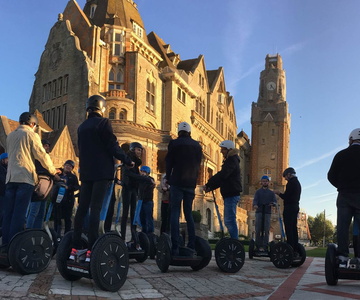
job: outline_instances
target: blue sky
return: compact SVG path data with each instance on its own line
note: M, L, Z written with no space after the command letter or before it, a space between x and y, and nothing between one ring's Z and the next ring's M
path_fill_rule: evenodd
M326 210L326 217L336 223L336 190L328 182L326 176L333 157L337 151L347 146L347 139L351 130L360 126L357 108L359 104L360 60L360 0L306 0L298 1L280 0L276 1L262 0L138 0L137 2L147 33L154 31L183 59L189 59L204 55L207 70L212 70L222 66L225 72L226 88L234 97L239 131L243 129L251 138L250 112L251 103L257 101L260 72L264 69L265 55L278 53L282 56L287 78L287 98L291 115L290 163L296 170L303 187L301 206L308 214L313 216ZM0 11L1 61L2 72L0 78L3 97L0 114L16 120L20 113L27 110L35 73L51 27L57 20L57 15L64 10L68 0L20 0L2 2ZM79 0L78 4L83 8L86 0Z

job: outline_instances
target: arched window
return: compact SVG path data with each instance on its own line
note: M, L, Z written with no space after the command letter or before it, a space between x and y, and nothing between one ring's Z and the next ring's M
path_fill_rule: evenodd
M119 114L119 119L122 120L127 120L127 111L125 109L121 109L120 113Z
M110 107L109 114L109 119L115 119L116 114L116 110L113 106L111 109Z
M206 219L209 232L210 230L211 232L212 220L211 211L208 207L206 210Z

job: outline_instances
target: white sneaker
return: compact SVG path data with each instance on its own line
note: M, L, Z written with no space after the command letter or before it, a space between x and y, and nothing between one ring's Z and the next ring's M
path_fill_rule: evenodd
M339 262L339 268L346 268L348 267L348 263L349 257L346 257L342 255L340 255L338 256Z

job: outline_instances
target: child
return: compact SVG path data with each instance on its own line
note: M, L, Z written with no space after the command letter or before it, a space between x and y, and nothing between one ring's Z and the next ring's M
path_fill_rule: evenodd
M142 232L146 233L146 234L154 232L153 209L154 204L153 201L153 193L155 186L153 177L149 176L151 169L147 166L142 166L140 169L140 175L148 177L153 180L150 182L141 182L139 185L139 200L143 200L140 212L140 219L142 228Z

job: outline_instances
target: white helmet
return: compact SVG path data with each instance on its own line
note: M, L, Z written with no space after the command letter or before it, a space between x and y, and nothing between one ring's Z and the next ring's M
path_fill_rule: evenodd
M349 139L356 140L360 140L360 128L357 128L353 130L352 131L349 136Z
M233 141L228 140L224 140L226 141L221 142L219 146L227 149L235 149L235 145Z
M191 132L191 129L190 125L186 122L181 122L178 126L178 132L182 131Z

